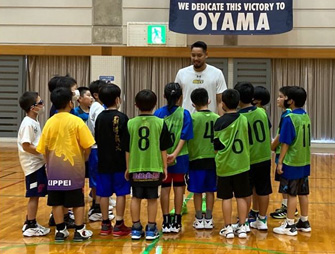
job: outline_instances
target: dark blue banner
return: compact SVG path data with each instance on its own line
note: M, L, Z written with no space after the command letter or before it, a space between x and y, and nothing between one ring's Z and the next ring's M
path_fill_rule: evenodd
M276 34L288 32L293 29L293 21L292 0L283 0L279 1L275 0L224 0L220 1L210 0L170 0L170 6L169 29L174 32L188 34L211 34L215 35L224 34L237 35Z

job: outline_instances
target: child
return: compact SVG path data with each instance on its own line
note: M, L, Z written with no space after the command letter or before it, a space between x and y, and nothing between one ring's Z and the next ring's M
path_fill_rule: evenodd
M96 177L98 170L98 153L97 146L95 143L92 148L88 163L89 167L89 187L91 188L92 196L92 205L88 213L88 217L90 221L102 221L102 216L100 206L100 197L96 195ZM95 123L98 116L101 112L105 109L102 104L103 104L99 98L99 92L101 88L107 85L106 81L97 80L92 82L89 86L90 92L94 99L94 101L90 108L88 122L88 126L93 136L95 136ZM112 220L114 216L111 210L109 218Z
M59 87L63 87L67 88L71 90L73 94L73 98L72 96L73 101L77 101L79 97L79 92L77 88L77 81L69 75L68 74L65 76L55 76L49 80L48 85L48 86L50 93L55 89ZM53 104L52 107L51 106L49 117L52 117L57 111L54 106ZM70 113L74 114L74 111L73 108L70 112Z
M287 99L287 90L289 89L289 86L279 88L279 94L277 100L277 106L282 109L282 112L276 137L274 139L271 144L271 150L276 152L275 164L277 165L280 153L280 149L281 145L280 146L279 139L280 135L279 135L282 124L282 122L286 115L290 113L292 109L288 108L285 108L284 103L285 99ZM285 219L287 214L287 205L288 195L284 193L283 192L282 206L271 213L270 214L271 217L277 219ZM280 177L275 168L275 181L280 181ZM294 215L297 215L297 211L296 209L296 214Z
M109 218L109 197L115 193L117 197L116 202L116 223L113 230L113 236L119 236L127 235L131 232L130 228L125 226L123 218L126 204L126 195L130 194L130 183L124 179L124 174L126 170L125 144L129 143L129 138L127 129L128 117L124 114L118 111L121 103L121 90L116 84L110 84L101 88L99 92L99 98L107 108L99 114L95 124L95 137L98 148L98 163L97 184L97 195L101 197L100 204L102 216L101 235L109 235L112 231L112 227Z
M307 97L306 91L301 87L294 86L287 89L287 97L284 102L285 107L289 107L292 111L283 120L280 132L279 142L281 143L281 149L277 167L277 171L280 176L280 183L279 192L282 193L288 194L287 214L287 218L280 227L273 228L273 232L279 234L284 234L292 236L297 234L297 230L300 230L304 232L310 232L311 230L310 224L308 220L308 198L309 190L308 177L310 174L310 145L311 143L310 120L309 116L303 108ZM295 225L294 220L294 215L296 210L297 200L296 195L299 195L299 200L301 212L301 216L299 220Z
M144 234L140 220L140 209L142 199L147 199L148 203L147 207L148 219L148 223L146 227L146 240L153 240L159 237L159 233L156 224L158 190L158 186L161 185L162 179L167 179L167 149L172 146L172 143L168 129L163 119L159 119L151 114L157 102L157 97L151 90L145 89L136 94L135 100L136 106L140 111L138 116L128 121L128 131L130 136L130 140L126 155L127 169L125 176L128 181L129 178L132 188L131 213L133 223L131 235L131 238L135 240L140 239Z
M58 112L47 121L42 133L41 138L36 149L39 152L44 155L47 166L48 190L48 205L52 207L54 218L56 224L55 241L62 241L70 235L64 222L63 212L63 208L73 207L73 211L75 216L75 226L74 241L82 241L91 237L93 232L85 229L84 220L84 198L83 189L85 182L85 160L89 158L90 148L94 143L94 139L85 123L79 118L69 113L74 106L72 99L72 92L68 88L60 87L54 90L51 94L51 100Z
M248 137L248 122L246 117L236 111L240 99L238 91L231 89L227 89L222 94L222 108L226 113L216 121L214 128L215 134L214 147L217 152L215 157L216 167L216 172L218 176L218 188L217 197L222 199L222 209L225 223L225 227L220 230L220 235L228 238L234 238L234 233L240 238L246 238L246 220L248 211L247 200L252 193L249 183L249 177L250 161ZM231 224L232 200L233 195L237 201L237 207L239 219L239 224L234 232Z
M63 87L68 89L71 90L72 94L72 100L76 102L79 96L79 92L77 89L77 81L68 74L65 76L55 76L49 80L48 85L48 86L50 93L55 89L59 87ZM73 212L67 208L64 208L64 220L66 224L67 228L73 228L75 227L75 223L74 219ZM51 117L58 112L55 107L56 106L52 105L50 110L50 114L49 117ZM50 215L49 222L49 226L56 226L52 212ZM71 109L70 113L74 115L74 109Z
M194 193L194 205L196 213L193 227L197 229L211 229L214 227L213 222L212 213L214 202L214 192L216 192L216 175L215 156L213 143L214 133L214 124L219 117L219 116L208 109L209 100L207 91L203 88L196 88L191 94L191 98L193 105L197 111L191 115L194 135L194 138L188 141L189 158L190 162L188 188L189 191ZM206 213L203 217L202 210L202 193L206 193Z
M39 197L45 197L47 193L47 179L45 169L45 163L42 155L36 151L36 147L40 138L41 132L40 124L37 119L38 115L44 112L44 104L37 92L26 92L20 97L19 101L20 107L27 113L21 124L18 133L18 138L17 142L18 146L18 152L21 166L25 175L26 185L26 195L29 199L27 207L27 213L26 220L22 229L23 232L23 236L42 236L47 235L51 230L42 226L37 223L36 218L37 211L38 209Z
M79 106L74 109L74 115L78 116L79 117L87 124L88 119L89 115L90 108L92 104L93 100L93 98L90 91L88 87L79 87L78 90L80 94L79 98L78 99Z
M265 110L265 106L270 102L270 94L268 90L265 87L261 86L256 86L254 89L253 105L254 105Z
M188 150L186 142L193 138L192 119L188 110L185 110L179 106L182 101L182 89L178 83L168 83L164 89L164 96L167 101L167 105L157 110L154 115L160 118L164 118L169 130L174 145L168 149L167 161L169 166L168 169L168 178L162 183L161 196L161 204L163 216L163 223L162 232L167 233L172 232L177 233L181 231L182 224L181 221L181 216L183 201L183 196L185 189L185 174L188 172L189 162ZM173 221L169 213L170 193L172 182L173 182L175 214Z
M248 82L240 82L235 85L234 89L238 91L240 95L240 102L239 104L240 108L239 113L240 113L247 117L248 123L250 153L250 185L254 190L258 200L259 208L259 212L256 221L250 223L250 226L259 230L267 230L267 217L266 215L269 202L269 196L272 192L271 181L271 150L270 146L271 142L270 137L270 124L266 112L262 109L256 107L251 104L254 95L254 88L252 84ZM251 198L248 203L248 208L250 208L251 202Z
M265 87L261 86L257 86L255 87L254 88L254 95L253 99L252 104L259 108L260 108L266 111L265 105L266 106L270 101L270 94L268 90ZM257 217L259 213L259 209L258 200L256 195L253 195L252 205L252 209L249 211L248 218L248 223L256 221Z

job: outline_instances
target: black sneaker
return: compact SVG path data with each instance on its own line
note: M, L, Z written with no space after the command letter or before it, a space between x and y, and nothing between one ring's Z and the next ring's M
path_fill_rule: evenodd
M48 222L49 226L56 226L56 224L52 213L51 212L49 219L49 224Z
M284 205L283 204L280 208L275 210L274 212L270 213L270 216L275 219L285 219L287 215L287 207Z
M304 222L299 219L297 223L296 222L296 226L297 230L299 230L303 232L311 232L311 229L310 224L308 220Z
M64 221L66 225L67 228L75 228L75 220L73 219L68 215L67 215L65 216L64 217Z
M248 214L248 220L249 222L253 222L256 221L256 220L258 216L259 212L256 212L251 209Z

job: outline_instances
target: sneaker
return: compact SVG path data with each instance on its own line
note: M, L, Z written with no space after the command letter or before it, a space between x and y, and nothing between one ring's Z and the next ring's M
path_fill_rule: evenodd
M247 236L245 224L241 224L243 225L238 225L238 227L234 230L234 234L238 236L238 238L247 238Z
M270 216L275 219L285 219L287 215L287 208L286 206L282 204L283 205L279 208L275 210L275 212L270 213Z
M92 237L93 233L91 230L87 230L85 224L84 227L80 230L75 229L77 230L75 230L74 235L73 241L77 242L81 242L88 239Z
M101 221L102 219L102 214L100 209L95 208L91 208L88 213L88 217L90 221Z
M65 222L67 228L75 228L75 220L73 219L69 216L65 216L64 218L64 222Z
M274 228L273 227L273 232L278 234L285 235L294 236L298 234L297 229L295 224L289 225L286 220L280 225L282 226Z
M138 229L135 229L132 225L131 232L131 239L133 240L137 240L141 239L144 235L144 232L142 226Z
M181 214L183 215L188 213L188 210L186 201L183 201L182 209Z
M100 235L107 236L105 235L110 235L112 232L112 226L110 222L108 223L102 223L101 226Z
M205 227L204 218L198 219L199 218L195 218L193 225L194 228L197 229L204 229Z
M74 220L75 218L74 219L74 214L72 210L68 210L68 214L71 219Z
M310 224L308 220L304 222L299 219L297 223L296 222L296 226L297 230L304 232L311 232L311 229Z
M250 223L256 221L256 220L258 216L259 212L256 212L251 209L248 214L248 220Z
M130 234L131 232L131 228L126 226L123 222L121 225L115 225L113 231L113 236L125 236Z
M33 225L24 224L23 229L22 227L23 235L24 236L28 237L37 236L43 236L48 234L49 232L50 234L50 228L46 228L41 226L37 223Z
M56 224L52 213L50 213L49 221L48 225L49 223L49 226L56 226Z
M66 226L65 227L63 230L57 230L56 228L55 233L55 241L57 242L61 242L65 240L69 235L69 233Z
M116 207L116 200L114 198L110 197L109 198L109 206Z
M170 233L171 231L171 229L172 225L168 223L163 223L162 228L162 233Z
M264 231L268 230L267 223L267 217L264 219L260 219L259 215L256 220L257 221L251 222L250 221L250 226L251 228L255 228L259 230L264 230Z
M155 226L153 229L149 230L148 226L146 226L146 233L145 231L146 236L146 240L154 240L158 238L159 238L159 232L156 225Z
M219 234L222 236L223 236L228 239L230 239L234 238L234 233L233 229L231 225L227 225L229 226L226 226L220 230Z
M181 231L182 225L177 223L173 223L170 229L170 232L175 233L179 233Z
M206 219L205 217L204 222L204 228L207 229L213 229L214 228L213 219L212 218L210 219Z

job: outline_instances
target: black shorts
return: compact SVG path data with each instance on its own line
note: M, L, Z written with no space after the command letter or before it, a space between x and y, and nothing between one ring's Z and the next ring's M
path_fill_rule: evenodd
M309 193L309 183L308 176L306 176L306 177L298 179L293 180L289 180L282 177L280 179L279 193L287 194L291 196L302 195L308 195Z
M158 191L158 186L154 187L146 187L136 186L132 186L132 196L139 199L157 199L159 198Z
M252 190L255 186L255 188L257 195L262 196L268 195L272 193L271 180L271 160L270 160L268 161L267 161L251 165L250 168L250 186Z
M76 189L76 190L56 191L48 191L48 196L47 205L50 206L63 206L67 208L76 207L83 207L84 205L84 196L83 189Z
M247 197L252 195L252 193L249 182L249 171L244 172L233 176L222 177L218 176L217 193L217 198L224 199L230 199L234 196L237 198L242 198Z

